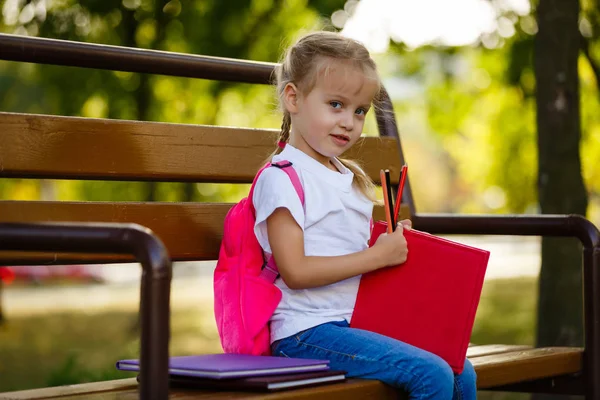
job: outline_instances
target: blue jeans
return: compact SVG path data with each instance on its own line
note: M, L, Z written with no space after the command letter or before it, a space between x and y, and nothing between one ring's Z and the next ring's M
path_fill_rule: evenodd
M279 356L330 360L330 369L347 371L346 377L375 379L408 392L410 399L461 400L476 399L476 374L470 362L466 359L463 372L456 376L447 363L438 356L397 340L375 333L350 327L346 321L327 323L311 328L275 342L271 346L273 355Z

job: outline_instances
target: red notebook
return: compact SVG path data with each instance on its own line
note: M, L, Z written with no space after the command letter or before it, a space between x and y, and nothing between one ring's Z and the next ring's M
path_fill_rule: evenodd
M362 275L351 323L351 327L363 329L389 336L436 354L448 362L455 373L462 372L489 257L489 252L414 230L404 230L408 246L408 260L399 266L385 268ZM386 223L378 222L374 225L370 246L374 244L379 235L386 231Z

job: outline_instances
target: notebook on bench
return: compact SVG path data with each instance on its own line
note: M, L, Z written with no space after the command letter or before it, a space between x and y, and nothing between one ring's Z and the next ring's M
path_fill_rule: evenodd
M237 354L205 354L205 355L169 357L169 373L173 376L182 376L218 379L250 377L321 371L329 369L329 360L321 360L265 356L260 356ZM139 360L135 359L119 360L116 365L118 370L139 372Z

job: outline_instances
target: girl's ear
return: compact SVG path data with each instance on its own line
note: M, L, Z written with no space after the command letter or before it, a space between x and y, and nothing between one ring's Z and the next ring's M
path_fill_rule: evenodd
M298 105L297 107L299 93L297 87L293 83L289 83L284 87L283 94L283 100L285 107L290 114L295 114L298 110Z

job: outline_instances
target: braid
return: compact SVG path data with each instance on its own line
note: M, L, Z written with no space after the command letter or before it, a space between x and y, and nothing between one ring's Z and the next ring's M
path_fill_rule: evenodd
M286 110L283 114L283 122L282 120L281 130L278 141L287 143L289 139L291 123L291 118L290 113Z
M277 146L274 152L269 156L267 161L270 162L271 158L278 154L282 151L283 147L280 143L287 143L289 140L291 124L291 117L288 111L284 109L283 115L283 119L280 132L277 139Z

